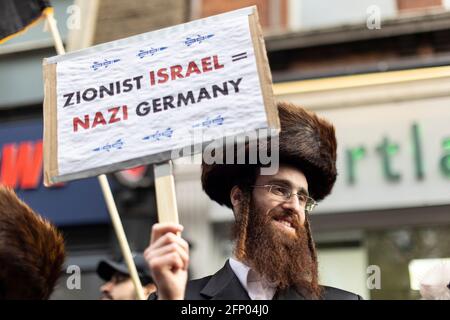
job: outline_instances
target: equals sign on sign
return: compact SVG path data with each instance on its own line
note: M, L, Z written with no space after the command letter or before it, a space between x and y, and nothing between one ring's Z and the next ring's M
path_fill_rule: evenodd
M247 53L245 52L241 53L235 55L232 55L232 60L233 62L243 59L247 58Z

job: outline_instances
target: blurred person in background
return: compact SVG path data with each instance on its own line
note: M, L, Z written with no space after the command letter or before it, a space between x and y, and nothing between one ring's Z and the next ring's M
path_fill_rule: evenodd
M98 265L97 270L97 274L106 282L100 287L101 297L102 300L137 300L136 291L127 266L124 261L102 260ZM148 268L142 254L136 252L133 257L137 270L139 278L143 287L145 297L147 298L152 292L156 291L156 287L152 279Z
M14 191L0 184L0 299L22 299L43 300L49 298L62 271L62 267L65 259L65 247L62 235L51 223L36 213L26 204L18 198Z
M450 300L450 263L441 262L428 270L423 277L420 282L420 292L423 300Z

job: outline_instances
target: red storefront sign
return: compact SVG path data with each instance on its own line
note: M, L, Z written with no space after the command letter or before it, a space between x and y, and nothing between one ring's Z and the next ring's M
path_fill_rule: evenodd
M22 189L26 190L31 189L37 189L41 181L42 175L43 153L42 144L42 140L35 141L25 141L18 143L8 143L3 145L1 149L0 160L0 183L16 189Z

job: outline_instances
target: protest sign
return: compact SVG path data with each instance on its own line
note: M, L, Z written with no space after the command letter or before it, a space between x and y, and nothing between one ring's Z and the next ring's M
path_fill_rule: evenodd
M279 129L279 123L273 97L271 77L261 31L255 6L108 43L44 60L44 181L45 185L97 175L143 164L163 162L174 158L174 151L192 144L192 131L198 129L211 130L210 140L217 139L228 132L242 133L265 128Z

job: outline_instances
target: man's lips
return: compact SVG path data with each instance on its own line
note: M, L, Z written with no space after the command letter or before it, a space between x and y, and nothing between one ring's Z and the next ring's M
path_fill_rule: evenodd
M290 215L281 215L273 217L273 220L279 224L283 225L284 226L289 228L294 229L293 224L293 217Z

